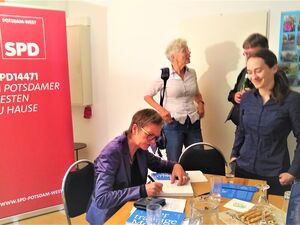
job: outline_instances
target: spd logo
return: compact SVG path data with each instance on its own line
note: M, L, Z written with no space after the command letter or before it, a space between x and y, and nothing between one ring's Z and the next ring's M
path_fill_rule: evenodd
M39 17L13 16L15 15L0 15L1 45L1 51L2 59L46 59L45 35L44 32L44 23L43 18Z

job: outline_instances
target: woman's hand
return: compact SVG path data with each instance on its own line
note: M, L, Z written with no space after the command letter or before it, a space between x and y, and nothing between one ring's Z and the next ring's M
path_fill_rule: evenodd
M200 118L203 118L205 113L204 105L204 101L203 103L202 101L198 103L198 107L197 110Z
M178 178L177 185L182 185L186 184L189 180L189 178L187 174L185 172L181 165L177 163L177 164L174 165L171 176L171 183L174 183L177 177L177 180Z
M168 123L172 122L171 114L164 108L161 108L163 109L159 111L159 113L165 122Z
M145 185L145 186L148 198L149 197L157 196L160 192L161 193L163 185L162 183L156 182L152 182Z

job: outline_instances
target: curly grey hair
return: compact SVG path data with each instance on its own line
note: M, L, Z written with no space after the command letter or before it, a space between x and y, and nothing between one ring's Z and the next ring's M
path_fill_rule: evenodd
M169 43L166 49L165 54L169 61L170 60L171 62L172 56L172 55L178 52L182 49L188 48L186 39L178 38L174 40Z

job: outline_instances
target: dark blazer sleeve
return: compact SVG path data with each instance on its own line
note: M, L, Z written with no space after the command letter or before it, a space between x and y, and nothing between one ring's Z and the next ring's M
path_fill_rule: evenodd
M238 158L239 156L239 152L241 148L244 143L245 137L245 132L242 118L243 116L243 110L244 112L243 105L243 100L245 97L243 94L240 107L239 124L235 132L235 138L234 143L231 154L231 157L235 157Z
M233 102L231 103L236 104L235 100L234 102L234 97L235 93L239 91L240 85L241 80L246 73L246 68L243 68L239 74L236 81L234 88L231 90L230 91L228 95L228 101Z
M130 185L130 174L128 174L130 169L130 164L128 159L128 155L124 154L120 146L120 148L105 149L96 161L95 164L96 173L97 175L95 187L95 198L96 204L99 209L104 209L108 208L117 207L131 200L135 200L140 198L140 186L129 187Z

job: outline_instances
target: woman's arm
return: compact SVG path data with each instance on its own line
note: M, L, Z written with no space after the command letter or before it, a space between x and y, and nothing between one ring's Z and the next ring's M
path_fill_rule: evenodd
M197 110L200 117L201 118L203 118L205 113L204 104L204 102L201 94L198 89L198 93L194 96L194 101L196 102L197 106Z
M152 96L148 95L146 95L145 97L144 95L144 100L158 112L167 123L170 123L172 121L171 114L163 107L154 100Z
M141 197L141 186L129 187L129 181L126 180L126 170L124 167L120 167L122 164L123 158L123 154L115 149L110 149L109 151L105 151L105 153L102 153L95 163L95 167L97 176L95 186L95 198L96 204L99 209L105 209L113 207L117 207L127 202L128 201L137 199Z

